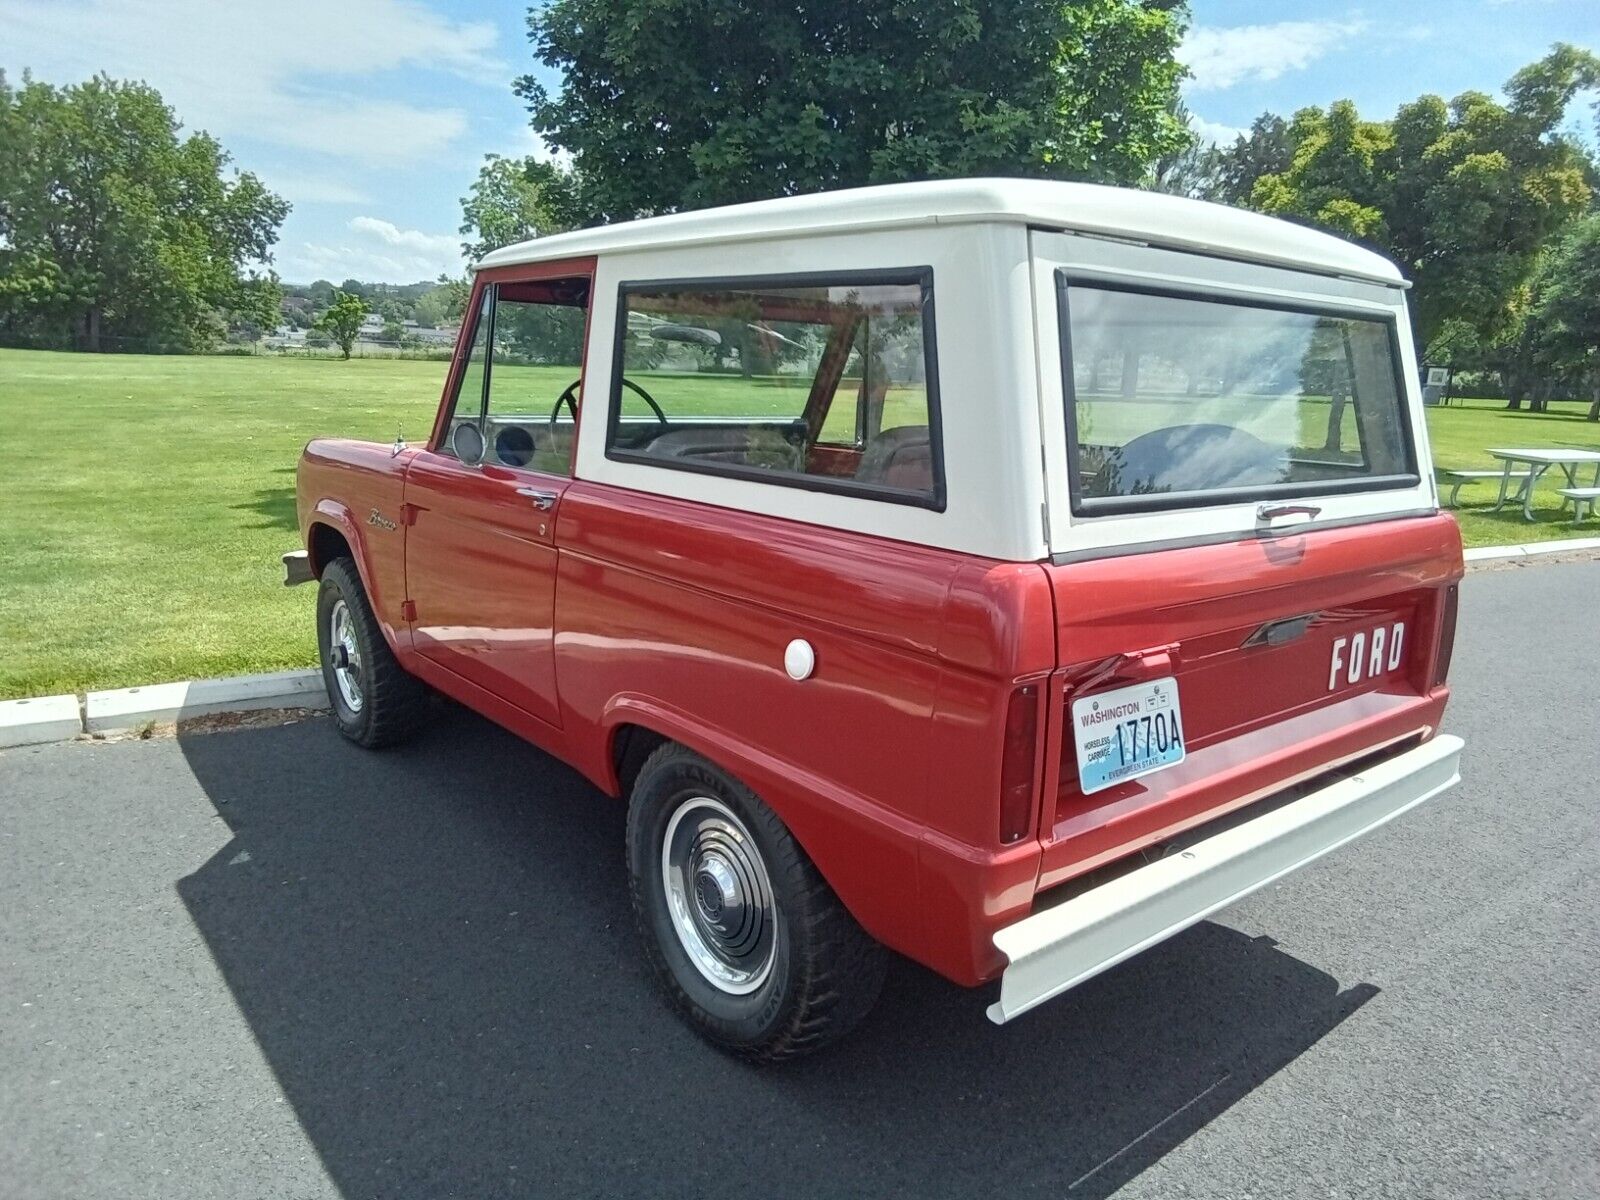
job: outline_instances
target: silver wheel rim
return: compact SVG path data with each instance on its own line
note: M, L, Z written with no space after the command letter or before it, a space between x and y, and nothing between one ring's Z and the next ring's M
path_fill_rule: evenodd
M337 599L332 607L329 616L329 652L332 663L334 679L344 706L352 713L359 713L363 705L363 685L362 662L349 609L344 599Z
M690 962L711 985L730 995L746 995L759 989L770 975L777 950L776 909L770 880L758 847L739 818L721 801L700 795L684 802L670 818L663 841L661 860L662 883L674 930Z

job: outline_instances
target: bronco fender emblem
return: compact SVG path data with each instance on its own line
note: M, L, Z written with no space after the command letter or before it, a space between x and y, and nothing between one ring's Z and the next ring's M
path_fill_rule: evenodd
M377 508L373 508L367 520L367 524L389 531L393 531L398 528L397 522L385 517Z

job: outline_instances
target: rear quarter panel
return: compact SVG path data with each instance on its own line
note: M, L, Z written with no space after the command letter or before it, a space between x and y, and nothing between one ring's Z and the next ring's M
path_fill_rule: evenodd
M1027 903L1037 871L1037 843L1003 852L997 842L998 750L1011 679L1020 672L1048 673L1055 660L1048 582L1037 564L980 563L964 555L580 482L565 494L558 519L557 668L575 765L616 792L611 753L616 731L631 723L683 742L742 779L776 810L859 922L878 939L954 977L975 981L966 912L989 901L970 889L994 887L1010 906ZM923 861L930 841L975 869L931 880L934 897L922 895ZM812 643L818 664L812 677L796 682L784 671L784 649L796 637ZM1023 621L1028 603L1045 607Z

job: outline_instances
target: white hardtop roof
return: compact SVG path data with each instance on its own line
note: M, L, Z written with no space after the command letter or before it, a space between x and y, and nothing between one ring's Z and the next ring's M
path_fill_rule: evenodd
M1128 239L1167 247L1403 286L1402 274L1390 260L1330 234L1246 210L1161 193L1088 184L1024 179L991 178L894 184L783 198L655 217L537 238L493 251L477 264L480 269L572 257L723 242L911 227L996 222L1023 224Z

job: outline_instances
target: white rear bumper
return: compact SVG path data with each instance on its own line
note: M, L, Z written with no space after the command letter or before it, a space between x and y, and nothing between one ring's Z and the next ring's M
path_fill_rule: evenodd
M1205 839L996 932L993 943L1007 958L999 1000L987 1010L992 1021L1001 1024L1195 923L1235 901L1363 835L1459 782L1460 738L1441 734L1420 746Z

